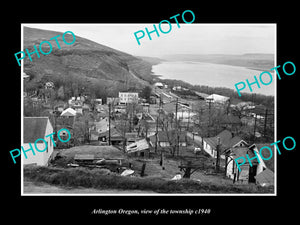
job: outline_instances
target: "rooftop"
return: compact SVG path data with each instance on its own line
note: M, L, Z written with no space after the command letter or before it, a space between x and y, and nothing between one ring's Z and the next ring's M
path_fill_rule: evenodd
M258 151L259 152L261 148L265 146L269 146L272 151L272 155L273 155L269 160L264 160L264 162L267 168L271 170L272 171L274 171L274 150L275 146L274 147L270 147L270 143L259 143L261 144L256 144L249 147L251 148L252 146L256 146L256 147ZM262 152L261 150L262 157L266 159L270 157L270 152L267 150L263 150Z
M225 102L229 100L230 98L228 97L216 94L213 94L206 97L207 101L209 99L211 99L216 102Z
M24 117L24 125L23 129L24 135L24 143L34 143L37 139L42 138L44 139L47 134L45 133L46 131L47 121L49 120L48 117Z
M68 108L66 109L62 112L60 116L75 116L76 115L76 111L75 110L71 108Z
M233 135L230 131L225 129L217 135L215 137L203 138L205 142L209 144L209 145L215 149L217 147L218 143L218 138L220 138L221 152L222 152L231 147L232 147L237 144L243 140L238 136L233 136Z
M255 155L252 150L251 150L247 147L236 147L238 148L233 148L232 151L231 155L233 159L238 159L236 158L242 157L247 158L245 157L247 153L250 159L254 157L255 157ZM251 161L251 162L253 165L258 163L257 159L256 158ZM244 165L249 165L249 162L246 158ZM239 159L238 162L240 162Z

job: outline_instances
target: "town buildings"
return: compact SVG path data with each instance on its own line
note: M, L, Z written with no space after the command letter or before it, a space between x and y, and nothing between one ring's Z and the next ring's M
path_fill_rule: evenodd
M259 148L258 144L254 145L249 139L245 140L243 136L238 135L243 125L240 117L253 115L248 112L244 114L234 114L230 104L230 98L215 94L209 95L202 93L197 94L198 98L192 101L188 98L183 98L177 95L179 88L175 87L176 95L158 83L154 93L152 93L150 103L139 101L139 92L120 92L117 97L109 97L103 102L99 99L91 99L87 102L88 97L72 97L65 104L61 104L55 109L59 112L55 118L52 130L67 127L74 135L76 141L75 145L89 144L95 146L115 146L117 150L129 157L141 157L145 158L158 157L161 151L169 157L184 156L186 151L196 148L200 151L188 153L195 157L201 152L211 158L205 162L215 168L215 163L218 156L218 150L221 163L221 169L226 175L226 179L230 179L236 183L254 183L264 186L274 184L274 173L266 161L261 164L253 162L253 167L245 162L240 173L233 160L244 154L253 155ZM54 146L50 145L49 152L42 154L33 161L33 157L28 158L24 164L48 165L53 151ZM44 128L37 128L41 136L45 135L45 130L51 131L51 127L44 122ZM80 161L84 157L78 154L76 159ZM215 132L202 132L208 130L213 127ZM63 149L71 147L64 144ZM193 106L198 103L198 108Z
M134 92L119 92L119 103L121 104L125 104L125 105L129 103L137 103L138 101L139 96L138 93Z

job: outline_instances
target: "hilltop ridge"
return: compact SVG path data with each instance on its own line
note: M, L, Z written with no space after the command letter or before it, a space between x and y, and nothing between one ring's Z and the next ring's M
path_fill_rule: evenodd
M61 49L58 48L54 40L51 41L53 49L49 55L44 55L40 54L40 59L36 55L32 55L32 63L27 56L24 60L24 72L30 76L29 86L32 88L36 87L47 81L51 80L58 85L68 85L67 82L71 82L84 87L91 87L91 85L96 89L105 89L107 94L114 94L116 90L137 89L149 84L149 75L151 71L151 64L141 59L117 50L75 35L77 39L73 45L67 45L60 40ZM60 32L24 27L24 49L28 48L29 52L34 52L34 44L38 47L41 42L49 39L57 35L63 35Z

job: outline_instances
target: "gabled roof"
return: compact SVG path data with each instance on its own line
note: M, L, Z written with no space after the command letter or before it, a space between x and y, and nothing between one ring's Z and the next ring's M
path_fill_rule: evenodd
M254 144L248 148L251 148L256 147L258 152L259 153L260 153L260 149L265 146L267 146L272 150L272 154L273 156L268 160L264 160L264 162L267 168L271 170L272 171L274 171L274 149L275 147L270 146L270 143L261 143L257 144ZM261 150L262 157L266 159L270 157L270 154L268 150L263 150L262 152Z
M225 147L227 146L232 137L232 136L231 132L227 130L224 130L217 135L215 137L203 138L205 142L209 144L212 148L216 148L218 144L218 138L220 138L220 144L224 146Z
M229 140L228 143L225 144L228 146L233 147L241 141L243 141L241 137L237 136L235 136Z
M240 142L243 141L239 136L233 136L231 132L227 130L224 130L217 135L215 137L203 138L206 143L210 145L215 150L218 144L218 138L220 138L220 141L221 155L223 151L231 147L233 147ZM245 141L244 142L247 144Z
M75 116L76 115L76 111L75 110L71 108L68 108L66 109L62 112L60 116Z
M234 159L236 159L240 157L242 157L246 158L246 153L250 159L254 157L255 157L255 155L253 151L247 147L236 147L238 148L233 148L231 153L231 157ZM258 162L256 158L252 160L251 159L251 163L254 165L259 163ZM244 165L248 165L249 163L250 162L246 159L246 163L245 161ZM239 163L239 160L238 161Z
M23 129L24 133L24 143L34 143L37 139L42 138L44 139L47 134L46 133L45 134L46 130L47 123L49 119L48 117L24 117L24 125Z
M219 137L222 144L223 143L229 141L232 137L233 136L231 132L230 131L225 129L226 130L224 130L217 135L216 137Z

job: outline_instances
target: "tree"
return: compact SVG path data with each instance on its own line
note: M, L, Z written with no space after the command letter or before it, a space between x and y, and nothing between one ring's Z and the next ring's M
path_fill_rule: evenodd
M150 127L150 125L144 117L143 115L143 118L139 121L138 126L139 124L138 132L138 136L141 135L143 137L147 137L148 135L148 131Z
M171 152L172 156L176 156L175 155L177 144L177 140L178 130L175 130L174 128L175 118L174 120L174 115L173 113L169 113L167 114L162 114L158 122L162 128L162 132L165 132L168 142L171 148Z
M28 98L24 101L24 116L28 116L32 117L37 116L41 116L42 112L44 111L44 107L43 107L41 102L40 101L34 102L32 99Z
M76 119L73 126L74 134L74 140L78 142L79 143L88 141L89 143L89 120L91 120L90 115L79 115L81 116L76 116Z
M64 87L62 86L60 86L57 91L57 95L58 99L64 100L65 95L64 94Z
M142 90L141 95L142 98L146 99L146 102L149 103L150 103L150 98L152 90L153 89L149 86L145 86Z

